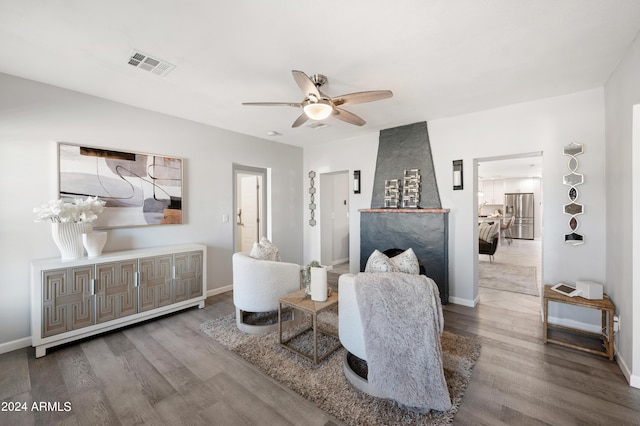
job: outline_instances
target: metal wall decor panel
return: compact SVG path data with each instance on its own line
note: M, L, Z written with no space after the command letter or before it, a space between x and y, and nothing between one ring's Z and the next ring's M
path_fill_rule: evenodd
M192 298L197 297L202 295L202 270L203 252L187 252L174 255L175 280L174 285L174 303Z
M172 273L173 259L173 254L139 259L140 277L140 284L138 288L139 308L140 312L171 304L172 302L172 289L173 277Z
M43 296L42 311L42 336L46 337L92 325L94 313L92 289L92 281L94 277L94 267L91 266L45 271L42 278L42 292Z
M100 323L137 313L137 290L135 283L137 268L137 259L132 259L126 261L101 264L96 265L96 281L95 285L96 305L96 323Z

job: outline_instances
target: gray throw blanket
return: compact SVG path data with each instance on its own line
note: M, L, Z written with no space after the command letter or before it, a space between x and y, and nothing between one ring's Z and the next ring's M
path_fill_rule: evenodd
M451 402L443 370L441 336L444 324L438 288L433 280L422 275L388 272L390 273L359 273L355 279L356 296L363 325L365 346L368 366L368 381L378 395L383 395L412 410L426 412L431 410L444 411L451 409Z

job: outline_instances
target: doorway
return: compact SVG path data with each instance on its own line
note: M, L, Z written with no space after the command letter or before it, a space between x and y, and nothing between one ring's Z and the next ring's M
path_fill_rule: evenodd
M234 252L250 252L254 242L267 235L266 207L267 189L267 169L233 164L233 184L235 223L233 236L234 242Z
M476 260L478 272L478 293L482 304L539 315L542 273L542 185L543 177L541 152L477 159L477 202L478 212L477 225L483 222L499 222L501 227L496 249L492 259L487 255L479 254ZM513 209L511 199L530 201L530 208ZM514 227L513 223L520 224L520 228ZM510 223L512 229L506 229ZM517 211L527 212L521 214Z
M349 262L349 198L350 184L348 171L343 171L332 173L320 174L320 222L321 244L321 264L333 266Z

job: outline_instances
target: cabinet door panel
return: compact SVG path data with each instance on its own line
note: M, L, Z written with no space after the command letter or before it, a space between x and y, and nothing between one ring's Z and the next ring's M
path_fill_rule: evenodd
M46 337L92 325L94 321L94 315L93 296L91 292L92 279L94 278L94 265L89 266L56 270L44 271L42 279L42 293L43 297L42 314L42 336Z
M177 302L200 296L202 295L202 289L203 253L199 251L195 252L179 253L174 256L176 274L174 286L174 302Z
M135 277L137 270L137 259L127 260L127 261L99 264L96 267L96 280L95 284L96 306L96 323L100 323L137 313L137 289L135 286Z
M172 264L173 254L139 259L140 279L140 284L138 288L139 312L150 310L158 307L167 305L172 303Z

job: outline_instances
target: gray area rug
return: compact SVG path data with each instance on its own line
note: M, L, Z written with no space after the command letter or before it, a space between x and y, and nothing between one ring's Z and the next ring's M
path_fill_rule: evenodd
M479 260L479 286L492 289L508 291L530 295L539 296L539 291L537 281L537 271L536 267L484 262Z
M473 367L480 354L480 344L476 340L445 331L442 337L443 361L446 379L453 406L451 410L444 412L416 413L403 409L393 402L369 396L354 388L346 379L343 372L343 360L345 349L341 348L316 365L281 347L278 342L277 332L261 336L248 335L237 330L235 323L235 314L201 324L200 329L225 347L257 367L263 372L315 404L323 410L350 425L447 425L452 423L470 379ZM323 328L337 330L337 314L333 312L326 312L319 315L319 322ZM298 350L307 352L312 344L311 332L307 332L294 342ZM325 335L319 342L321 352L335 343L335 339Z

